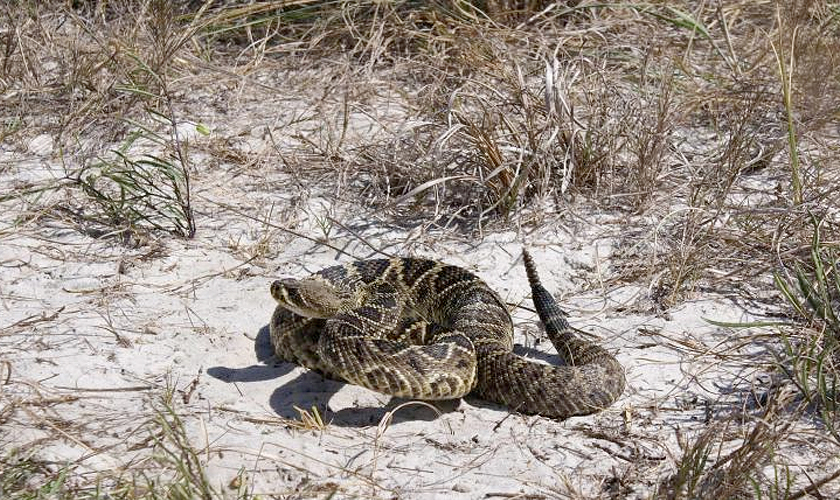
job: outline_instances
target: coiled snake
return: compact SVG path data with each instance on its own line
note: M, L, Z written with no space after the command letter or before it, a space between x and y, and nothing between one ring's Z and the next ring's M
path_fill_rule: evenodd
M408 258L362 260L323 269L308 278L276 280L271 286L271 294L278 303L270 323L271 342L279 358L391 396L428 400L457 399L470 393L520 412L558 418L594 413L611 405L622 394L625 383L624 369L612 354L592 342L578 338L551 294L541 285L531 256L523 249L524 262L535 306L548 336L566 364L558 366L533 361L513 353L513 326L507 307L497 293L475 275L459 267L428 259Z

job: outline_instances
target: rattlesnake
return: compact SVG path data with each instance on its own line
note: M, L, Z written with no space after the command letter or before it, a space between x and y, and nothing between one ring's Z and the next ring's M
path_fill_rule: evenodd
M392 396L429 400L457 399L470 393L520 412L558 418L588 414L604 409L620 396L626 383L623 368L614 356L596 344L577 338L551 294L541 285L531 256L523 249L524 262L536 309L548 336L567 365L555 366L532 361L513 353L513 325L507 308L500 296L475 275L462 268L427 259L407 258L361 260L324 269L305 279L285 279L272 282L271 294L278 303L270 323L270 335L277 357L319 371L329 377L351 382Z

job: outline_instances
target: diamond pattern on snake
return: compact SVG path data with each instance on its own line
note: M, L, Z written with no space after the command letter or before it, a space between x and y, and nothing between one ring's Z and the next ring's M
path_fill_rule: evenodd
M550 293L541 285L532 257L523 249L524 263L535 307L549 337L565 365L549 365L513 353L513 323L504 301L482 279L465 269L430 259L404 258L362 260L323 269L305 279L280 279L271 284L271 294L278 303L270 323L270 339L278 357L338 379L392 396L425 400L457 399L471 393L515 411L560 419L597 412L613 404L625 389L624 369L613 355L595 343L579 338Z

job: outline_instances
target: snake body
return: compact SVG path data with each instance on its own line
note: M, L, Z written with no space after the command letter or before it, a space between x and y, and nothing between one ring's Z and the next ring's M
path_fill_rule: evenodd
M427 400L456 399L471 393L516 411L558 418L594 413L611 405L622 393L626 382L623 367L612 354L594 343L577 337L551 294L542 286L529 253L522 251L534 304L547 334L565 365L550 365L530 360L513 353L513 326L506 304L482 279L463 268L428 259L406 258L361 260L324 269L305 279L275 280L270 292L278 303L270 323L270 337L278 358L318 371L326 375L393 396Z

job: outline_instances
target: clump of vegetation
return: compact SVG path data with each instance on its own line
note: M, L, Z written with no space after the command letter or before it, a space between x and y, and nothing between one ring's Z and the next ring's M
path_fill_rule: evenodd
M713 423L701 432L691 441L681 441L682 455L677 461L676 471L661 482L656 497L669 500L709 498L789 498L795 488L790 470L785 465L774 463L776 447L786 438L791 426L790 421L777 413L779 401L773 400L768 405L762 415L754 421L746 431L736 431L743 436L733 447L726 434L742 426L732 420ZM763 469L771 465L775 473L770 477L765 476Z
M243 472L238 473L231 485L214 484L208 479L203 462L187 433L184 422L175 407L172 390L168 389L155 405L155 413L145 426L152 451L151 459L138 467L127 470L104 471L96 475L92 483L73 480L76 465L71 463L61 464L46 462L35 457L35 450L26 453L17 449L11 449L0 456L0 495L3 499L14 500L50 499L63 500L102 500L115 498L130 500L207 500L226 499L247 500L255 497L251 495Z
M813 218L814 229L809 262L794 262L790 277L778 273L774 275L776 284L799 320L789 331L781 330L785 359L780 363L786 374L809 404L819 413L826 428L836 442L840 443L840 347L840 264L836 245L827 244L821 240L821 221Z
M179 236L190 238L194 236L196 229L194 215L190 200L190 167L188 163L187 142L178 137L178 124L156 113L150 113L152 117L165 124L171 135L167 138L140 123L119 148L111 152L110 158L101 158L82 168L74 176L88 198L99 207L100 212L90 211L84 215L89 219L96 219L102 224L119 229L135 231L147 229L168 231ZM171 145L176 145L176 150L164 156L153 153L134 153L141 141L148 147L164 151Z

